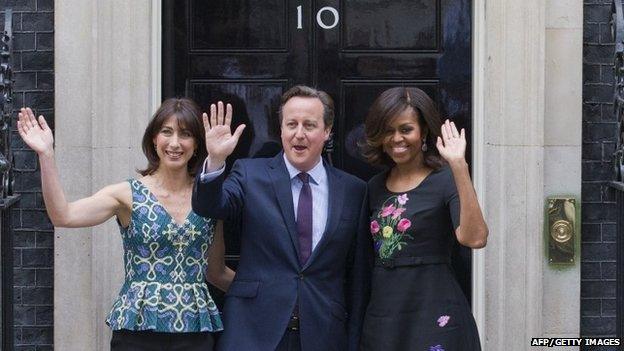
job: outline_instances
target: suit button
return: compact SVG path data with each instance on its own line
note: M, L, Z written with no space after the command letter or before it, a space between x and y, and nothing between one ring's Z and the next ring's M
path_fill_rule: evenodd
M300 280L303 280L304 279L304 275L303 274L299 274L299 276L298 276Z

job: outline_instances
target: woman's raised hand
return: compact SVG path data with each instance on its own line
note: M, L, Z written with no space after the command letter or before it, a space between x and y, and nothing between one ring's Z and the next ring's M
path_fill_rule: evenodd
M225 162L225 160L234 150L245 127L244 124L239 125L232 135L230 126L232 118L232 107L229 103L224 107L224 103L220 101L216 104L211 104L210 109L210 120L205 112L203 115L203 122L205 130L205 138L206 148L212 165L219 165Z
M51 130L47 124L44 117L40 115L37 121L31 109L27 107L21 109L18 115L17 128L21 137L28 146L40 155L45 154L51 154L53 151L53 135Z
M459 133L455 125L455 124L447 119L441 128L441 133L442 137L438 137L436 145L441 156L450 164L457 162L465 162L466 141L465 134L463 127Z

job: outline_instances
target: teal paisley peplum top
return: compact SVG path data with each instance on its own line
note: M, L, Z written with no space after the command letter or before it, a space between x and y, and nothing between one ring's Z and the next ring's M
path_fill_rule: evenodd
M131 219L128 228L119 227L123 240L125 271L125 281L106 321L111 329L146 330L161 332L180 332L221 331L223 327L219 312L208 290L204 274L207 267L207 251L213 240L215 221L201 217L191 210L183 224L178 225L147 187L137 179L129 179L133 198Z

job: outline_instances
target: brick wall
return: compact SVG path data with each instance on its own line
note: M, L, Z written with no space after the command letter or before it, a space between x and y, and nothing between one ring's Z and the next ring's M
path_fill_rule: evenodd
M15 351L53 350L53 228L46 215L41 194L40 176L36 154L26 147L15 130L12 130L12 144L15 167L15 191L22 195L20 203L12 212L12 219L15 230L14 239L14 333ZM13 8L14 54L13 64L15 85L14 107L31 106L46 118L53 127L54 85L53 61L54 33L54 0L0 0L0 9Z
M614 336L616 332L616 225L616 210L613 191L609 189L606 182L613 179L611 159L617 138L617 125L613 113L613 47L609 23L611 12L611 1L599 0L584 0L583 66L582 197L581 320L581 335L586 336Z

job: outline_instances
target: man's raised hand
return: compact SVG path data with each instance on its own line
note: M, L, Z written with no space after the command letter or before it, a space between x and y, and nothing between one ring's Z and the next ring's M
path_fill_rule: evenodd
M232 107L229 103L225 106L220 100L217 104L211 104L210 109L210 119L206 113L203 113L203 122L205 130L205 142L210 161L210 170L214 170L220 168L227 158L234 150L245 127L243 123L236 128L233 134L231 133Z

